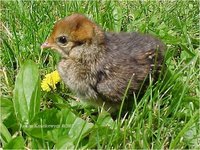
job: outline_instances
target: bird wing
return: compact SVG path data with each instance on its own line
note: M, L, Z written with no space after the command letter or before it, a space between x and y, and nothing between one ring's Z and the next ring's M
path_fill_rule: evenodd
M104 65L104 69L99 78L99 82L97 84L97 89L98 93L107 99L113 101L121 101L126 89L128 88L128 83L131 82L129 89L129 94L135 92L139 89L141 85L152 69L155 65L155 63L160 64L162 63L163 56L163 47L162 43L158 40L150 36L141 35L137 33L129 34L125 34L125 33L121 35L112 33L107 35L107 48L108 52L106 56L105 64Z

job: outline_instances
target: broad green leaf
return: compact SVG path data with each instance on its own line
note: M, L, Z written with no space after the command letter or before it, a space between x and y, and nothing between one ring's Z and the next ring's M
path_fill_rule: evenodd
M3 146L11 140L11 136L8 130L5 125L1 122L0 123L0 138L3 145Z
M13 101L14 105L15 113L17 117L17 118L21 123L30 122L31 119L39 112L40 106L40 80L39 71L36 64L33 62L29 60L22 65L22 66L17 76L15 84Z
M88 143L83 147L81 148L85 149L89 149L93 148L97 145L104 144L108 144L109 142L112 138L113 134L114 134L118 131L112 129L112 128L100 126L96 126L96 124L90 134ZM115 138L114 138L115 140L117 139Z
M80 118L76 118L76 119L73 123L68 134L69 136L70 137L75 140L77 140L79 138L84 137L85 134L88 133L93 126L93 125L92 123L88 123L84 120Z
M62 137L55 145L55 149L75 149L75 145L72 143L74 142L71 138L67 137Z
M115 127L115 123L117 122L114 122L109 113L105 111L101 113L98 118L96 124L98 124L100 126L110 127L114 128Z
M13 104L11 100L6 98L1 98L0 102L1 116L0 115L1 121L3 121L9 117L14 111L13 106Z
M25 145L23 137L19 136L19 137L14 138L8 143L4 146L4 149L24 149L25 147Z
M66 103L66 100L59 95L60 94L55 93L51 94L51 93L46 96L50 99L51 99L56 106L57 108L61 109L70 108L70 107L69 103Z
M119 132L117 128L116 122L114 122L109 113L105 112L102 112L99 116L96 123L93 128L93 129L90 134L88 143L83 147L84 149L93 148L97 145L102 144L102 143L105 144L109 142L112 138L116 132ZM119 139L117 138L113 138L116 140ZM122 138L120 135L119 138L120 138Z
M1 115L0 114L1 120L6 127L9 128L17 125L17 122L16 117L14 113L14 110L13 103L11 99L12 98L2 97L0 101L0 105Z
M23 129L26 133L27 134L32 137L40 138L41 139L55 141L52 139L47 137L47 132L49 132L54 129L57 129L52 127L56 126L54 125L59 125L59 117L57 117L58 110L54 109L50 109L52 110L46 110L42 112L39 112L30 123L26 127L24 124Z
M23 129L27 135L40 139L47 140L55 143L57 148L58 147L62 147L62 148L66 146L66 143L68 146L66 147L71 148L75 146L73 145L77 146L82 139L83 138L88 135L91 130L92 130L93 124L86 121L76 116L71 110L66 108L67 109L58 110L56 109L46 110L37 114L30 124L26 126L22 126L24 127Z

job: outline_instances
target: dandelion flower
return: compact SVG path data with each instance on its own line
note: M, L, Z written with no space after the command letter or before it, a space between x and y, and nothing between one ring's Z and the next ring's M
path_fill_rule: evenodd
M61 79L59 75L57 70L56 70L51 73L44 76L46 77L42 80L41 85L42 90L45 91L49 92L51 89L55 90L56 89L56 85L59 81L60 82Z

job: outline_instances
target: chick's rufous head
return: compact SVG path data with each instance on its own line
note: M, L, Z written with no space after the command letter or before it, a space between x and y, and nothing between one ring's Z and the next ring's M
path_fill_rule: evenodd
M66 17L65 18L58 21L54 26L53 30L51 34L47 39L41 46L41 48L49 48L54 49L61 53L69 53L69 52L73 47L78 46L82 44L102 44L104 41L104 34L102 30L93 22L83 15L79 14L73 14L73 15Z

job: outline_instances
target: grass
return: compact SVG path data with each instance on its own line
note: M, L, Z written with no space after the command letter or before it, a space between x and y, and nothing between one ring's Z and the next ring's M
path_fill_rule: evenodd
M1 77L1 125L1 147L12 149L10 148L50 149L55 148L59 149L64 148L79 149L77 148L120 149L196 149L200 148L200 79L199 14L199 1L123 1L20 1L1 1ZM145 95L139 100L136 98L133 99L133 109L129 114L127 118L119 118L118 121L113 120L108 113L101 110L97 110L81 104L73 100L73 95L62 82L55 91L47 93L40 90L40 78L54 70L59 60L59 55L50 51L41 51L40 46L44 41L50 32L55 21L74 12L83 13L103 27L107 31L124 31L128 32L135 31L152 34L160 38L168 46L165 63L168 69L164 71L166 73L164 78L160 79L154 84L150 83ZM25 61L29 59L33 61Z

